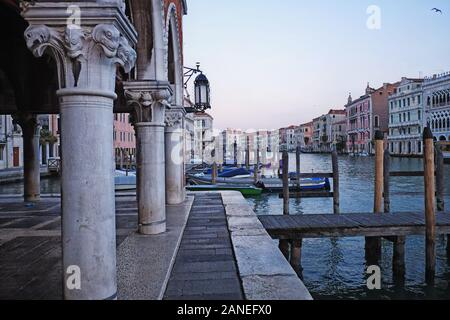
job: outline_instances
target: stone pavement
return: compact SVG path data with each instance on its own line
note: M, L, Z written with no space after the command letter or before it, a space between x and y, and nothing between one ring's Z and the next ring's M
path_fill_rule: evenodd
M17 199L10 201L0 201L0 299L30 300L57 300L62 299L62 269L60 199L47 199L35 205L24 204L22 200ZM123 242L125 238L137 229L137 210L135 201L121 201L116 204L117 247Z
M240 300L244 299L243 293L230 238L221 194L208 193L210 194L196 194L171 275L164 298L168 300Z

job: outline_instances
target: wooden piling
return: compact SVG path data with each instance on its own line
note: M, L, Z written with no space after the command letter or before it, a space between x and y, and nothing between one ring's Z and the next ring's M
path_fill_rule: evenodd
M299 277L302 278L302 272L303 270L301 260L302 241L301 239L299 240L295 240L291 241L290 246L290 263L292 267Z
M254 181L255 185L257 183L259 179L258 172L259 168L258 164L255 164L254 167Z
M245 164L248 171L250 168L250 139L247 135L246 146L246 155Z
M297 189L297 193L296 198L299 199L300 199L301 183L300 172L300 168L301 162L300 164L301 158L300 148L301 147L297 146L296 151L296 177Z
M289 215L289 199L290 195L289 191L289 155L287 150L284 150L282 156L282 170L283 192L283 214L285 215Z
M374 206L374 213L378 214L382 213L383 200L384 168L384 136L381 131L377 131L375 137L375 183Z
M340 190L339 183L340 185L339 176L338 154L336 150L335 149L332 153L332 161L333 181L333 208L334 214L340 214L340 201L339 188Z
M280 240L279 243L279 248L282 253L289 262L290 247L289 249L289 241L287 240Z
M387 148L384 152L384 193L383 191L384 199L384 213L389 213L390 211L390 153L388 149Z
M435 173L434 150L434 146L433 135L430 128L428 127L424 129L423 137L424 141L424 170L425 192L425 211L426 233L426 281L428 285L434 285L436 258L436 247L435 243L436 239L436 227L435 204Z
M375 175L374 210L374 214L381 214L382 212L383 201L384 167L384 135L381 131L377 131L375 135ZM366 252L366 258L368 265L377 265L381 256L381 237L367 237L366 240L365 250Z
M397 236L399 237L394 237L393 242L393 256L392 260L393 276L394 281L397 285L402 286L405 281L405 236Z
M443 153L441 147L437 146L436 149L435 156L436 154L436 194L437 210L441 212L445 211L445 199L444 195L445 189L445 181L444 177L445 173L445 169L444 158Z
M217 184L217 164L215 161L212 166L212 184L215 185Z

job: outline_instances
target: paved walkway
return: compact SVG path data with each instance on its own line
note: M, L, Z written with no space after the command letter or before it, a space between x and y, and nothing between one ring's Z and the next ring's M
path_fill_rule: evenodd
M243 300L244 297L233 251L227 224L224 205L220 194L197 194L194 201L182 239L181 243L168 284L164 299L171 300Z
M8 202L0 202L0 299L31 300L49 299L54 300L62 299L62 269L60 199L48 199L32 206L24 204L21 199ZM121 244L127 237L137 229L137 210L135 201L125 201L116 203L116 219L117 247Z

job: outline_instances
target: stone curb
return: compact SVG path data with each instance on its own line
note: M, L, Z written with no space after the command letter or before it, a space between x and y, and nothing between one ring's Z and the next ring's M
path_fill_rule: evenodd
M221 193L227 217L229 231L230 231L232 243L245 296L249 300L312 300L312 297L307 289L280 251L261 223L252 209L242 195L239 192L227 191Z

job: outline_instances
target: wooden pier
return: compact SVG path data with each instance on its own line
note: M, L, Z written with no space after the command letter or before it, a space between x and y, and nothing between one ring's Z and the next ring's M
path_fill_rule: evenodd
M423 213L374 214L372 213L354 213L337 215L323 214L295 215L278 215L280 216L269 215L259 216L260 220L272 238L282 240L296 240L306 238L349 237L385 237L400 236L425 235L425 217ZM436 213L436 234L450 234L450 213Z
M365 237L365 253L367 265L378 265L381 257L382 238L391 241L393 245L392 265L394 280L398 283L404 283L405 277L405 237L413 235L425 235L426 281L429 286L434 284L436 261L436 235L447 235L447 252L450 261L450 213L445 213L444 193L445 179L443 155L440 148L435 148L432 134L430 128L425 128L423 136L424 140L424 170L411 172L391 172L390 167L390 152L384 149L384 134L378 130L375 135L375 147L374 206L373 213L340 214L339 201L339 169L336 151L332 155L333 173L323 173L320 175L334 178L333 191L327 194L334 198L333 205L334 215L328 214L290 215L289 208L290 188L289 179L285 176L283 180L283 212L283 216L259 216L260 220L272 238L279 240L279 247L283 254L300 276L302 276L301 257L302 239L309 238ZM390 177L424 177L424 193L425 207L423 212L415 213L390 213ZM284 151L283 158L283 168L288 165L288 154ZM297 165L297 177L302 177ZM294 196L295 197L306 197L305 193ZM320 195L311 195L312 198Z

